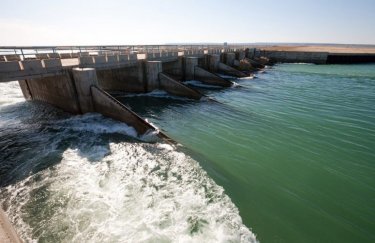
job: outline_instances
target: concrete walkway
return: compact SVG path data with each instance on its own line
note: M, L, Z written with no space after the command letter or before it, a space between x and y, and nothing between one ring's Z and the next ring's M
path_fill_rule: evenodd
M7 217L2 209L0 209L0 242L3 243L22 243L22 242L18 236L14 229L10 223Z

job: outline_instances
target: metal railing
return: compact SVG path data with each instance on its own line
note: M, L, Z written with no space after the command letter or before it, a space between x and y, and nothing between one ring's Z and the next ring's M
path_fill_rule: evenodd
M178 51L202 49L204 50L215 49L240 49L253 48L249 45L235 44L223 45L215 44L190 44L176 45L170 44L172 45L115 45L93 46L0 46L0 55L19 55L22 60L31 59L35 58L35 54L58 53L77 53L88 52L93 55L114 52L140 53L145 53L165 51Z

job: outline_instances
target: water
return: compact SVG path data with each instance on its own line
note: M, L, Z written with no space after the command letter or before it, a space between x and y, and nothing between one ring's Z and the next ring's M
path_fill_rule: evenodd
M0 84L1 96L0 109L0 201L21 237L27 242L255 242L255 235L243 224L236 207L225 193L190 156L167 144L159 143L146 143L139 140L132 128L96 114L73 117L50 106L35 102L24 102L17 83Z
M0 154L1 202L24 239L45 242L133 242L244 242L255 241L253 231L260 242L375 242L374 180L375 142L375 65L333 65L281 64L258 74L256 79L236 79L236 87L225 89L197 86L205 93L221 103L206 101L198 102L167 96L164 92L155 92L149 96L117 97L124 103L165 131L184 146L178 149L165 144L143 143L137 139L133 129L95 114L73 117L43 104L23 102L16 84L0 84Z

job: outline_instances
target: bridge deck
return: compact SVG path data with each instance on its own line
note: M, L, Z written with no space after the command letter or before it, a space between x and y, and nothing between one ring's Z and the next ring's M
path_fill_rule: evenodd
M138 60L142 60L168 62L177 61L179 56L203 56L205 52L202 50L187 50L189 51L177 52L179 51L169 52L135 53L131 54L103 55L91 55L87 52L79 57L71 58L65 58L66 55L56 53L44 54L35 54L35 56L41 59L29 59L21 60L19 56L13 55L4 56L7 61L0 61L0 82L6 82L10 81L44 77L49 76L59 75L70 69L77 67L88 67L100 69L108 69L135 66ZM215 53L222 52L218 48Z

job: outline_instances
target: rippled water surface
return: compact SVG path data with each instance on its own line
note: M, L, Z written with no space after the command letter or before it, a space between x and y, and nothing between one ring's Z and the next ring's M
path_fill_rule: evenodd
M125 125L94 114L74 117L43 104L24 102L16 83L0 84L0 172L1 202L23 238L29 241L54 242L255 242L253 231L260 242L375 242L375 191L375 65L331 65L281 64L257 74L255 79L237 79L235 87L227 89L199 88L220 103L205 100L201 102L172 98L159 91L147 96L117 97L124 103L162 129L184 147L177 149L162 143L150 144L139 141L133 129Z
M176 140L209 160L201 163L216 182L224 187L227 193L238 207L245 224L253 229L260 241L267 242L375 242L375 234L375 65L328 65L282 64L257 75L256 79L237 79L238 86L230 89L214 90L205 90L208 95L223 103L219 104L210 102L192 103L177 102L164 104L160 109L158 99L136 99L132 102L125 101L143 115L162 128Z

